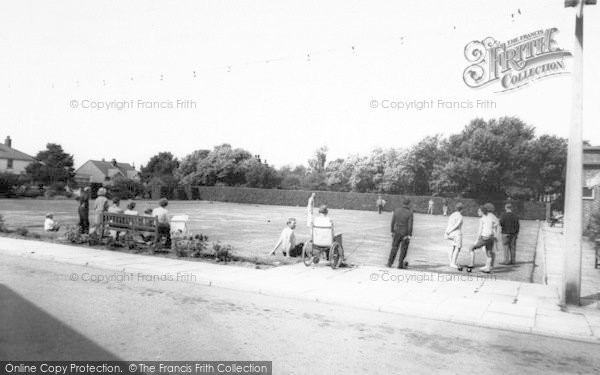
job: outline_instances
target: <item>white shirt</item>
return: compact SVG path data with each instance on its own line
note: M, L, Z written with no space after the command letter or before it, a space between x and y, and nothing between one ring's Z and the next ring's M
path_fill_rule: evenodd
M485 237L490 237L496 234L496 231L499 224L498 218L492 213L488 213L488 214L481 217L480 222L480 236Z
M138 212L136 211L131 210L127 209L129 210L125 210L124 214L128 215L132 215L134 216L138 215Z
M286 226L282 231L279 239L278 244L281 244L283 252L288 252L296 246L295 240L295 236L294 232L290 227Z
M460 231L462 227L463 222L463 218L462 214L458 211L456 211L450 215L448 221L447 227L445 232L447 235L454 231Z
M50 218L46 218L44 224L44 229L45 231L49 231L52 230L55 224L55 222L54 220Z
M154 209L153 208L152 215L153 217L157 217L159 223L169 223L168 210L163 207L159 207Z
M314 226L319 227L332 227L333 225L332 220L327 216L322 215L318 215L318 216L314 218L313 223Z

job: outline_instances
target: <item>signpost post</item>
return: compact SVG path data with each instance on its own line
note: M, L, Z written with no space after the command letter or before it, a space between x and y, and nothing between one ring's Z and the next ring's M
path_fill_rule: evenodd
M583 139L582 135L583 115L583 11L586 4L592 5L596 4L596 0L565 0L565 7L576 7L575 42L573 53L573 66L572 79L573 85L572 108L572 117L570 126L568 147L566 181L564 226L565 230L563 281L562 285L561 304L579 305L580 301L581 279L582 237L583 232L582 221L583 158Z

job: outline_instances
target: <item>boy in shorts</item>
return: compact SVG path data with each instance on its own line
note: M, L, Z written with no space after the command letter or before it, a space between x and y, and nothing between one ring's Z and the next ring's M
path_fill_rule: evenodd
M480 271L486 273L490 273L494 264L495 255L494 250L495 241L497 240L497 233L499 225L499 219L493 214L494 207L491 203L487 203L479 208L478 213L481 216L477 238L478 238L477 242L470 247L470 251L471 259L469 267L473 267L474 259L475 255L474 250L485 247L486 251L486 263L485 267L480 268Z

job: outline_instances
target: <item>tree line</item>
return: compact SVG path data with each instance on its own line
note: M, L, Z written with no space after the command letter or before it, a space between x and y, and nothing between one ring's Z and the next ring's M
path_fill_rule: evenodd
M445 137L438 135L426 137L410 148L376 148L368 155L353 154L343 158L328 160L328 147L324 146L317 149L306 165L286 166L276 169L262 161L259 156L240 148L234 148L228 144L219 145L210 150L197 150L179 160L168 152L162 152L154 156L141 169L143 182L157 181L169 186L184 185L216 185L290 189L389 193L396 194L456 196L472 198L504 199L509 196L514 199L532 199L544 194L562 194L564 190L567 147L566 140L557 136L543 135L536 137L534 128L516 117L504 117L486 121L479 118L470 121L460 133Z
M486 121L480 118L472 119L460 133L447 136L437 135L425 137L416 144L407 148L376 148L367 155L353 154L346 157L329 160L327 146L319 147L305 165L287 166L276 169L249 151L226 144L217 145L211 150L199 149L178 160L171 152L161 152L151 157L147 164L141 167L141 186L160 185L172 191L182 186L215 185L266 188L363 192L414 195L434 195L482 199L534 199L544 194L564 194L567 142L563 138L547 135L536 136L534 128L516 117L504 117ZM34 162L27 167L27 178L40 184L65 185L74 183L73 156L68 154L58 144L48 144L47 149L38 153ZM123 177L116 177L113 182L115 189L131 189L133 182Z

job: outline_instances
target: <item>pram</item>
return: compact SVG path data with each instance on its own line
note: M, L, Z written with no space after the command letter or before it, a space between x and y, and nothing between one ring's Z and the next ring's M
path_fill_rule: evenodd
M172 236L185 236L189 235L188 223L189 219L189 215L174 215L170 222L170 231Z

